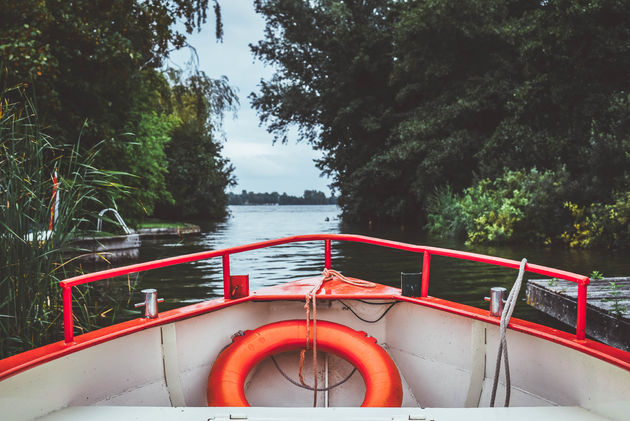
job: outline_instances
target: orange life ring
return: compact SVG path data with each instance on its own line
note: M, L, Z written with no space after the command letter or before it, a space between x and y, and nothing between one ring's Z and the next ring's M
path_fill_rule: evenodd
M296 350L305 348L306 330L306 320L289 320L265 325L235 338L233 343L222 352L214 363L209 376L207 394L208 406L225 406L244 407L249 406L244 391L244 382L249 372L262 360L272 355L291 350ZM325 321L317 321L317 349L332 353L345 359L357 368L364 380L366 389L365 397L361 407L400 407L402 403L402 385L398 369L388 354L376 342L375 338L367 337L366 332L359 332L342 325ZM311 329L311 342L313 330Z

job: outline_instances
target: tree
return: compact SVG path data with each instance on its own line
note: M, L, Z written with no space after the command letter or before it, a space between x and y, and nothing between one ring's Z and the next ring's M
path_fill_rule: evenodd
M267 20L265 39L251 48L257 57L279 68L271 80L261 82L260 92L252 94L252 100L267 128L285 142L288 128L297 124L301 137L326 153L319 167L332 176L339 193L345 221L423 223L427 203L436 188L449 186L457 194L480 179L501 177L508 171L568 171L569 177L562 194L581 205L595 200L608 203L628 188L630 180L630 142L628 118L628 72L630 68L630 2L618 0L585 4L565 1L494 0L343 1L258 0L255 7Z
M277 141L286 142L290 127L297 126L301 138L324 152L324 156L316 165L333 179L333 186L341 192L340 203L346 218L366 218L382 209L378 199L385 199L391 188L383 183L371 183L372 189L367 195L357 191L358 178L357 173L382 146L395 122L393 110L394 94L387 84L392 67L392 29L398 6L396 2L384 0L348 1L306 1L256 0L255 8L267 21L265 39L250 47L257 58L269 63L278 69L271 81L262 80L260 92L251 94L252 105L258 110L262 122L266 123ZM356 200L368 199L361 213L355 210Z
M232 164L220 155L222 146L216 136L225 111L236 111L238 98L225 79L213 80L201 73L185 80L181 80L181 73L171 72L170 76L173 84L170 102L173 112L178 118L180 122L170 133L171 140L166 146L167 167L166 186L174 202L169 201L167 196L160 203L158 210L159 215L170 218L195 218L216 219L226 215L227 197L225 189L235 183Z
M9 87L28 82L43 114L43 121L50 126L49 132L60 142L73 142L86 119L88 124L82 133L82 144L88 147L102 140L118 136L124 129L133 103L129 94L140 81L147 69L159 69L170 51L186 46L185 35L173 28L177 19L183 21L186 33L191 33L205 22L209 0L153 0L146 2L123 0L93 1L81 0L72 2L60 1L45 2L27 0L2 5L3 12L0 16L1 64L0 86Z
M506 27L504 32L514 40L519 71L515 73L516 84L506 105L507 115L479 153L486 158L481 172L490 175L496 174L504 165L512 168L539 167L553 170L564 164L575 182L575 200L582 204L595 201L609 201L613 199L614 190L627 190L630 171L630 145L628 115L623 109L628 106L628 74L630 67L630 4L626 1L611 1L583 4L558 0L538 4L525 12L513 28Z
M206 21L208 8L213 4L217 22L216 39L223 37L218 0L151 0L47 1L24 0L15 4L1 4L3 12L0 16L0 87L27 86L29 95L35 96L47 132L57 144L73 143L80 138L82 148L107 140L95 165L131 175L122 181L131 187L129 196L116 198L126 218L139 219L152 213L157 202L173 202L164 179L167 167L166 147L171 141L171 134L179 124L187 125L188 117L173 113L171 86L160 71L172 50L187 47L186 37ZM225 80L211 81L202 72L194 71L191 79L202 81L213 86L214 101L200 120L219 121L224 110L230 107L233 94ZM205 153L198 163L197 173L213 171L204 175L208 180L219 177L227 164L220 155L220 148L203 146ZM207 164L209 157L219 163L215 166ZM202 137L209 133L205 128L198 134ZM181 30L175 26L178 21L184 26ZM213 140L200 140L205 145Z

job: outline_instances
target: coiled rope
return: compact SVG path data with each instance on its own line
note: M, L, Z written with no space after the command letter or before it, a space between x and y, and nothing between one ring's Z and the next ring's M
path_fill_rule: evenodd
M521 262L518 275L514 284L509 294L502 312L500 324L500 340L496 363L491 396L490 407L494 407L495 399L497 390L502 354L504 358L505 368L506 386L505 407L509 407L511 385L509 368L509 364L507 346L506 333L508 325L516 304L518 295L520 291L526 264L528 259L523 258Z
M317 320L316 297L317 294L325 282L336 280L353 285L366 288L372 288L376 286L375 283L367 281L347 278L339 272L332 269L325 268L322 273L322 277L305 296L306 326L306 347L300 352L299 373L300 382L303 386L313 390L314 394L313 401L313 407L317 407L318 378L317 380ZM314 386L309 386L305 381L303 375L303 366L306 352L310 346L310 325L311 301L312 303L313 315L312 319L313 323L313 341L312 345L313 355L313 370Z

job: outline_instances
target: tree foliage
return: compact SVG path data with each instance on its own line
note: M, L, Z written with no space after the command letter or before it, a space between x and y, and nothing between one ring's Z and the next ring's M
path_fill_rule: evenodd
M251 47L256 57L277 66L278 70L270 81L261 81L260 93L251 94L252 103L259 111L262 120L276 136L276 140L287 142L287 133L293 125L297 126L301 137L323 152L324 156L318 163L318 167L333 178L334 184L342 193L339 199L346 216L360 216L359 210L352 208L360 198L380 198L387 202L391 187L379 182L368 194L363 189L361 172L374 155L383 149L383 143L394 124L392 109L394 94L387 84L392 68L392 26L397 7L380 0L368 0L361 2L317 1L255 1L255 8L268 21L264 40ZM369 208L386 208L377 200L365 200L364 205Z
M226 188L235 184L232 165L220 154L222 147L216 129L220 127L223 113L228 110L235 111L239 99L227 83L227 79L213 80L202 74L182 80L180 73L170 72L173 85L170 101L173 112L180 120L180 124L170 132L171 140L166 147L168 175L166 179L166 186L175 201L163 200L158 208L158 214L163 217L179 219L186 218L218 218L226 215L227 197Z
M567 172L565 191L579 207L593 202L610 203L630 186L630 140L628 104L630 61L630 3L623 0L592 2L509 0L421 0L402 2L392 0L344 1L258 0L255 5L267 22L265 38L251 48L258 58L279 68L272 79L262 81L259 92L252 94L252 101L266 127L283 141L290 126L298 126L301 137L326 153L318 165L333 178L333 186L340 191L345 220L422 223L435 188L450 186L452 194L458 194L478 180L499 178L513 170L527 175L535 167L540 174Z
M199 71L193 71L186 88L172 86L162 73L171 51L188 46L186 37L206 22L208 8L213 5L216 18L216 38L223 37L218 0L153 0L45 1L26 0L19 2L0 2L3 12L0 17L0 87L27 86L27 95L36 99L42 121L52 139L59 144L76 142L81 133L82 147L88 148L106 139L103 151L94 165L131 174L124 182L131 187L129 196L116 198L126 218L139 219L152 213L157 203L171 203L179 198L166 184L169 162L167 150L174 132L182 133L192 120L200 122L194 135L204 151L204 159L189 161L187 171L197 172L197 178L221 178L223 170L230 165L220 154L218 143L208 149L208 143L217 143L212 132L220 127L222 113L233 108L234 94L225 80L212 81ZM180 91L195 97L196 104L205 106L204 115L197 115L200 107L175 110L174 102ZM216 212L201 212L216 217L224 213L225 195L217 194L218 204L209 204ZM228 182L214 180L219 189ZM207 165L207 160L216 160L218 165ZM187 148L193 152L197 144Z
M0 16L1 48L0 62L2 70L0 85L9 88L25 82L30 84L44 121L50 124L50 134L60 141L74 141L85 120L89 122L88 129L83 134L84 146L89 146L104 139L115 137L124 129L132 104L129 94L143 76L143 70L160 68L171 49L186 46L185 35L173 27L178 19L184 22L185 32L190 33L205 21L208 0L153 0L146 2L123 0L92 1L84 0L70 2L25 0L18 2L4 2Z

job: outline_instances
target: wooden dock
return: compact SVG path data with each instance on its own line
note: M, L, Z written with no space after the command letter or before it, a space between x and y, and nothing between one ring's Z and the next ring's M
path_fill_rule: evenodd
M624 350L630 351L630 277L612 277L597 280L592 279L588 287L587 302L586 333L588 337ZM528 280L526 292L528 304L550 315L566 324L574 327L576 323L578 287L576 283L558 279Z
M160 238L164 238L179 237L191 235L198 235L202 232L198 225L190 224L186 224L186 227L173 227L151 228L141 228L137 231L141 238L153 239Z

